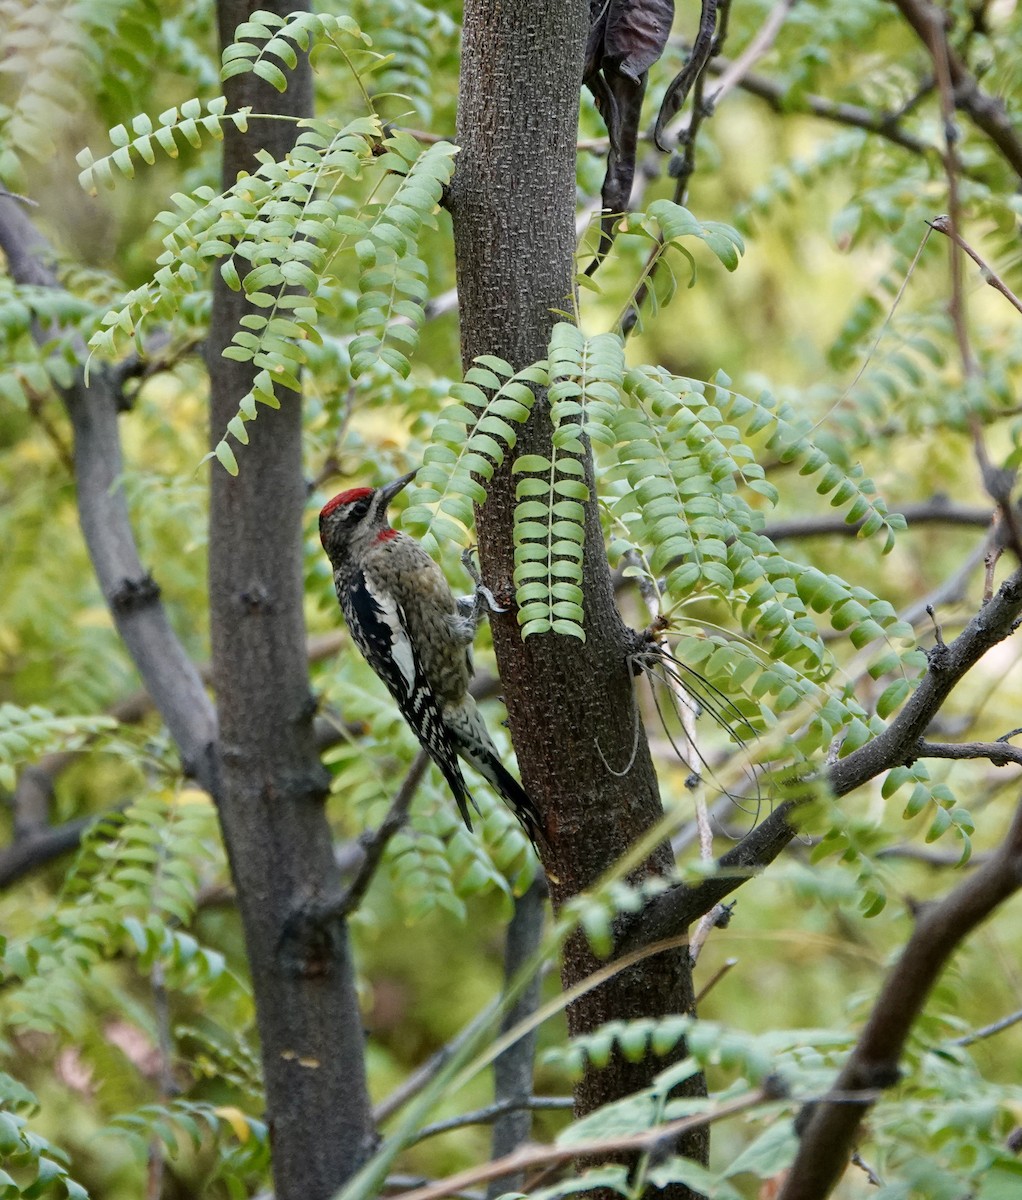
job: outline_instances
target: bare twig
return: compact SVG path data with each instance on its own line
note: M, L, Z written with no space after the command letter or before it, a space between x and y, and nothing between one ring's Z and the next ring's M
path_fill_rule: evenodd
M720 1105L712 1111L683 1118L641 1133L614 1138L581 1141L562 1146L544 1146L523 1148L504 1158L469 1169L426 1187L405 1194L404 1200L438 1200L474 1185L505 1174L522 1172L556 1163L567 1163L579 1158L625 1154L646 1151L669 1153L678 1138L684 1133L739 1114L775 1097L768 1087L751 1094Z
M950 69L951 50L946 35L945 12L932 6L927 13L929 27L928 34L924 39L932 58L942 118L946 150L944 161L947 184L949 209L948 220L952 230L957 231L961 226L961 208L959 182L958 128L955 121L955 100ZM976 365L969 341L961 248L953 238L950 245L951 297L949 307L961 356L963 372L967 378L975 374Z
M962 856L960 852L945 852L909 844L903 844L880 849L877 853L877 857L883 859L898 859L917 862L935 868L959 868L962 864ZM969 867L981 866L989 856L985 854L973 854L969 860Z
M899 614L901 618L914 626L919 626L927 615L929 609L951 604L961 603L965 598L970 578L979 566L983 563L993 539L992 534L988 534L984 540L977 544L953 574L939 584L924 596L910 604ZM984 603L989 599L989 595L984 595Z
M1018 312L1022 313L1022 302L969 243L961 235L953 226L948 215L939 215L927 224L936 231L952 239L979 268L984 281L1005 297Z
M989 528L994 515L990 507L958 505L944 496L936 496L924 502L899 506L890 515L902 515L910 527L931 524ZM761 532L773 541L821 536L856 536L865 520L849 523L837 515L827 516L775 521L765 526Z
M1019 1010L992 1023L970 1033L951 1040L952 1045L965 1047L995 1035L1019 1023L1022 1019L1022 1010Z
M571 1097L541 1097L528 1095L514 1099L510 1098L499 1100L478 1110L436 1122L419 1130L410 1146L429 1138L473 1125L494 1123L506 1115L519 1112L572 1109L574 1102ZM497 1179L490 1180L490 1187L501 1182Z
M46 398L25 382L21 385L26 396L29 411L52 446L58 459L70 476L74 474L74 459L73 450L62 433L51 419L46 408Z
M907 109L903 108L899 113L878 112L862 106L833 101L814 94L799 95L790 102L785 88L764 76L748 73L737 82L740 89L764 101L775 112L781 115L804 113L838 124L871 132L917 155L941 155L939 148L918 138L904 130L899 122ZM728 59L720 58L710 61L709 72L725 75L733 65Z
M489 1005L470 1022L460 1030L456 1036L438 1050L390 1094L376 1106L373 1113L374 1123L380 1125L420 1094L461 1051L470 1042L477 1036L479 1028L488 1024L500 1001Z
M21 838L0 851L0 890L6 889L25 875L78 846L84 833L95 822L110 814L108 810L102 814L87 816L63 823L52 828L41 829Z
M731 957L726 959L700 989L695 998L695 1004L696 1010L703 1000L709 993L738 963L738 958Z
M426 1176L397 1173L387 1174L384 1184L384 1194L403 1193L428 1186L432 1181ZM484 1200L484 1193L477 1189L463 1189L451 1195L462 1200ZM260 1194L254 1200L273 1200L272 1196Z
M336 901L328 903L317 909L319 916L345 916L355 911L360 905L379 866L389 841L402 827L407 819L409 809L419 785L430 763L430 758L424 750L420 750L410 768L381 824L364 842L364 855L354 877Z
M99 816L86 816L51 828L49 820L57 778L84 755L95 739L88 737L80 748L47 754L22 770L10 802L14 820L14 841L0 851L0 890L10 886L25 874L44 865L77 846L83 831ZM142 722L154 709L152 698L145 689L138 689L111 705L105 712L123 726ZM322 715L316 719L316 741L321 750L335 744L342 735L357 736L362 730L361 726L345 725L338 719ZM343 631L309 638L307 649L309 662L316 662L335 654L348 637ZM473 696L492 695L498 685L492 676L479 676L473 682ZM205 685L212 683L208 663L195 667Z
M706 102L713 110L727 94L736 87L741 86L754 67L770 50L788 14L798 0L778 0L739 57L725 64L721 62L718 85Z
M1010 764L1022 765L1022 747L1015 747L1003 741L987 742L935 743L920 740L916 749L916 757L921 758L933 758L955 760L965 760L981 758L987 759L995 766L1004 766Z

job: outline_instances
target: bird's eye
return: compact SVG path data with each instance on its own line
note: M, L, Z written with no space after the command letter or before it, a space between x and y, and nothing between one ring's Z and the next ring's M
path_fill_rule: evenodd
M353 517L360 519L365 516L369 509L371 497L365 497L355 502L351 507L350 511Z

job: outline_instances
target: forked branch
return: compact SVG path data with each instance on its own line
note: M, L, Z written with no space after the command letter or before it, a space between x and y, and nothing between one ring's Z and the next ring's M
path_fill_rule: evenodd
M1015 571L986 605L977 613L954 641L930 649L928 670L899 713L882 733L828 768L828 785L834 796L843 796L890 769L923 757L928 744L923 741L924 733L953 689L989 649L1013 634L1022 612L1022 570ZM814 789L807 784L805 799L787 799L717 862L718 873L695 885L677 885L653 899L622 930L619 952L679 933L775 859L795 835L794 814ZM1016 759L1012 749L1001 742L991 745L990 761L1002 763ZM941 746L934 749L934 756L951 757L952 752Z

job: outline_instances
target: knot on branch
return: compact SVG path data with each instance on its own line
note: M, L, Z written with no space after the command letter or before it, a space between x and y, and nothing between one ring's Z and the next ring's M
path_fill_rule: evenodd
M124 578L109 598L109 604L116 613L125 614L137 611L159 600L161 594L160 587L149 572L138 579Z
M929 670L933 675L938 675L948 670L951 664L951 655L948 647L941 639L937 644L925 651Z
M257 584L240 593L239 599L242 606L249 615L262 611L268 613L273 612L273 605L268 592L262 585Z
M781 1100L788 1099L791 1094L789 1084L780 1073L773 1072L764 1077L761 1084L762 1093L765 1100Z
M669 626L669 620L663 616L658 616L641 632L625 626L623 647L625 656L630 666L633 676L637 676L660 659L663 654L662 638Z
M283 792L290 804L310 804L321 805L329 795L330 781L329 772L321 764L317 763L306 769L288 772L284 783Z
M896 1086L901 1080L903 1074L897 1063L887 1062L864 1062L859 1064L856 1074L859 1088L868 1091L881 1091Z
M311 979L329 977L343 957L343 922L338 913L338 904L329 900L307 903L291 914L285 923L278 944L277 955L282 971L291 977Z

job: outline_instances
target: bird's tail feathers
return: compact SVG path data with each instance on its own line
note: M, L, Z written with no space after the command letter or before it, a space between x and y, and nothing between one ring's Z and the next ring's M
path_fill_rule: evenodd
M537 806L520 783L505 767L495 754L491 756L475 755L468 761L491 783L514 813L524 828L534 848L538 849L539 842L548 845L541 816Z
M461 816L467 829L472 833L473 827L469 809L469 804L478 813L479 809L467 786L459 764L456 759L449 760L431 754L444 777L454 797Z

